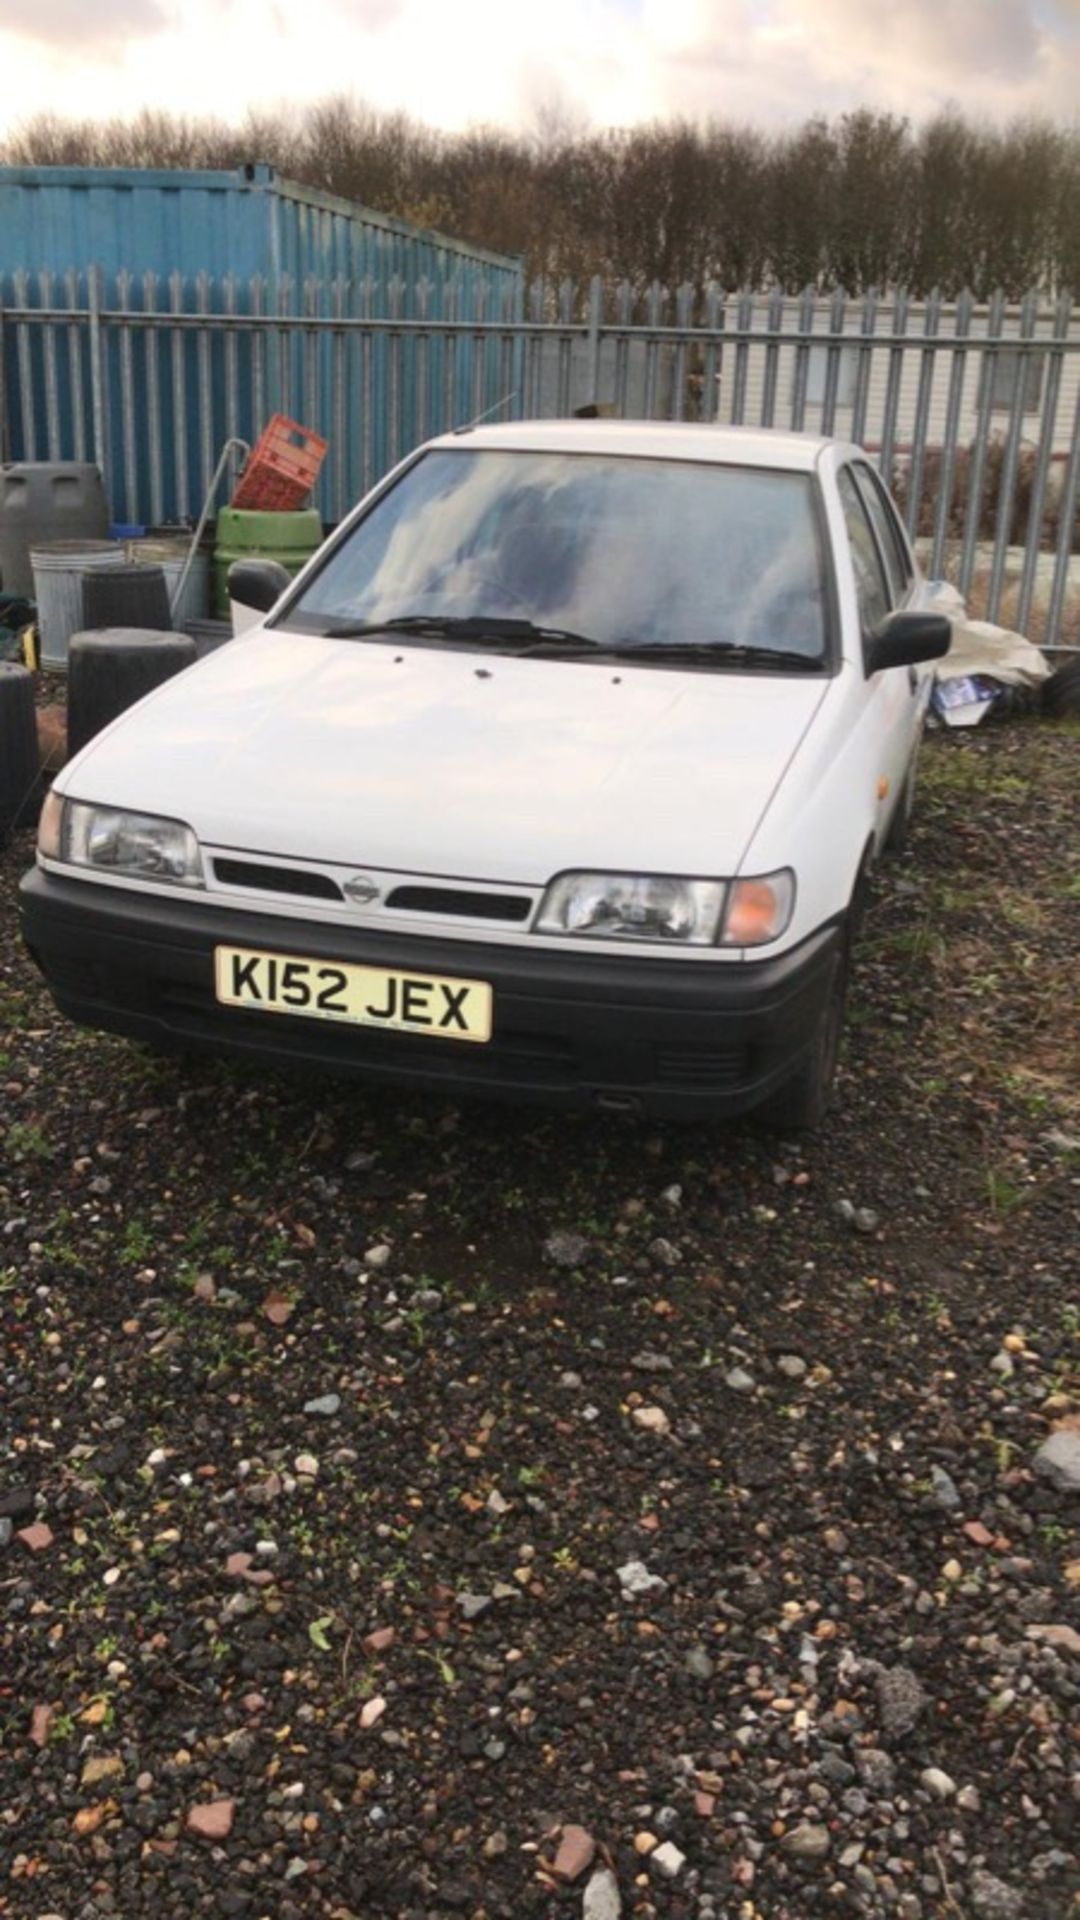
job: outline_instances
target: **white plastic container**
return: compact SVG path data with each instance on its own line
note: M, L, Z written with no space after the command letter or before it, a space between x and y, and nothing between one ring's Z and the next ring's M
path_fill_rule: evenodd
M118 543L88 538L53 542L32 550L30 555L37 607L41 666L47 670L66 673L70 636L84 626L82 596L83 577L87 572L120 566L125 562L124 547Z

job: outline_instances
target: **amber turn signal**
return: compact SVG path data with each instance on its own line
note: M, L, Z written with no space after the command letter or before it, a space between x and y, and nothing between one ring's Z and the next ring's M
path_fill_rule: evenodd
M791 919L795 895L794 875L788 869L772 875L738 880L731 884L722 942L730 946L755 947L770 943L785 931Z

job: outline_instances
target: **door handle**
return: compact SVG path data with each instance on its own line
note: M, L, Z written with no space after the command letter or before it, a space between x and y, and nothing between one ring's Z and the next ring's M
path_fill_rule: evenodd
M912 694L916 693L918 689L919 681L918 675L914 666L909 664L907 671L909 689Z

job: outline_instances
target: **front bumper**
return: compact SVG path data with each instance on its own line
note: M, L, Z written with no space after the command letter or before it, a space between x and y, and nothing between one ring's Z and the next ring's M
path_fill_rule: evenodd
M34 870L21 882L20 909L24 937L61 1011L79 1023L153 1044L182 1046L359 1076L371 1081L568 1107L620 1108L677 1118L722 1116L750 1110L790 1074L812 1042L841 953L841 930L830 925L781 957L750 962L707 962L553 950L538 940L517 947L394 935L223 907L202 895L163 899ZM223 1007L215 1000L213 954L217 944L486 980L494 991L494 1033L486 1046Z

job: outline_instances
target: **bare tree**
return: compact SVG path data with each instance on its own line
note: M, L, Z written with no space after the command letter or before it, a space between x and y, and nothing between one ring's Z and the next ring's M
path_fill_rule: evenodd
M993 130L947 111L916 130L903 118L863 108L832 122L818 116L779 136L722 123L659 122L623 130L591 131L558 104L539 108L527 133L478 126L453 136L339 94L304 110L265 107L239 125L146 111L130 120L63 120L49 113L29 120L0 145L0 159L11 165L234 168L257 159L306 184L524 258L532 274L628 280L635 289L714 281L724 287L841 288L857 293L903 283L920 296L936 286L947 294L1080 285L1080 130L1027 121Z

